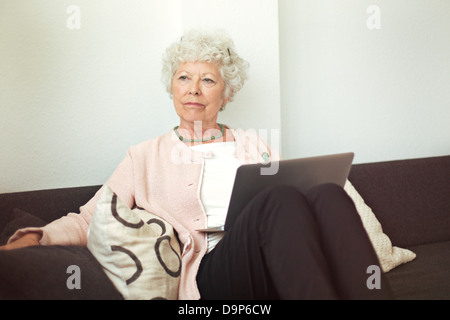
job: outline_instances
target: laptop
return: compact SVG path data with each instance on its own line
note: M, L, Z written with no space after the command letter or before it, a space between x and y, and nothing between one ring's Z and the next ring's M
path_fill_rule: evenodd
M199 229L197 231L209 233L225 231L229 230L239 215L250 200L261 191L267 187L277 185L288 185L295 186L299 191L304 192L315 186L325 183L334 183L343 187L348 177L354 157L354 152L345 153L275 161L265 164L260 163L256 164L249 164L241 165L237 170L233 188L226 218L225 225L211 228Z

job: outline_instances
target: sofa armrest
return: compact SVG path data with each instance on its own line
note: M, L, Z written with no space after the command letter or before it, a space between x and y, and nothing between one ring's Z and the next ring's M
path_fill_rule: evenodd
M53 189L0 194L0 231L10 221L12 209L20 209L32 214L48 223L65 215L70 212L79 213L79 207L87 203L95 194L99 190L101 186L88 186L84 187L80 187Z

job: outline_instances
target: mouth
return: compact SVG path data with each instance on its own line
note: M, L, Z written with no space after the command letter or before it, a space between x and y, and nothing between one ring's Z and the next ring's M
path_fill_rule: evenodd
M206 106L200 103L190 102L187 103L184 104L184 105L189 107L198 108L203 108Z

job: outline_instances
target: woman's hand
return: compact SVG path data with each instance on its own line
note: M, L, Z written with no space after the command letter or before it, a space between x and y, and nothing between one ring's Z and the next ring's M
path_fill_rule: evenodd
M39 245L39 240L40 240L42 236L40 233L32 232L26 234L20 238L6 245L2 246L0 246L0 250L9 250L22 248L31 246L35 246Z

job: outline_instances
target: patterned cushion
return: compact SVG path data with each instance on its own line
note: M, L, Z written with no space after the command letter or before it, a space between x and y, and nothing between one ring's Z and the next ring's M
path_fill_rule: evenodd
M125 205L109 187L105 186L104 190L97 204L96 210L89 225L88 236L88 248L103 267L106 274L125 299L139 300L162 299L177 300L180 273L181 269L180 246L172 226L160 218L140 208L132 209Z

